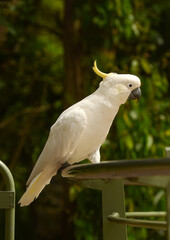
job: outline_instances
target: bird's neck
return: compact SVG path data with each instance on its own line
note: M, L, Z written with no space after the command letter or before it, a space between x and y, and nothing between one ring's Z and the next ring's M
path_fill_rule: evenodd
M124 104L127 99L127 96L122 93L121 89L112 87L105 86L104 84L100 84L99 88L95 91L95 95L96 94L102 98L106 101L110 103L113 107L117 106L119 108L121 104Z

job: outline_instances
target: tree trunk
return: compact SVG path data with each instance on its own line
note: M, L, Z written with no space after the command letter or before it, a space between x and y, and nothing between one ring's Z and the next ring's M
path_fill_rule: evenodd
M69 106L79 100L82 99L83 95L83 75L81 70L82 48L80 42L79 28L76 24L76 28L73 18L73 4L74 0L65 0L64 24L64 60L65 68L64 89L65 92L64 97L64 101L65 107Z

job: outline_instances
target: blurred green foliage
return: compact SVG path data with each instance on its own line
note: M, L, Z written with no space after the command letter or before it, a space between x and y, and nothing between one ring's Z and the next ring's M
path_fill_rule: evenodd
M47 138L50 127L65 108L95 90L100 80L91 70L93 62L97 57L99 68L105 72L131 73L140 77L142 82L142 97L139 103L129 101L122 106L114 122L108 137L102 148L102 160L159 157L164 156L164 147L170 144L170 92L169 81L170 69L169 65L170 53L170 34L169 30L170 20L170 4L168 0L163 1L113 0L98 1L58 0L42 0L0 1L0 102L0 158L10 167L15 179L18 200L25 189L25 183ZM101 211L101 200L99 192L84 190L80 187L69 183L58 175L31 206L21 209L17 206L16 227L16 239L46 239L50 240L59 239L89 240L94 239L98 240L102 239ZM139 210L164 210L166 203L162 190L145 187L127 187L126 192L126 207L128 211ZM128 228L129 240L139 239L160 240L165 239L165 232L142 229ZM4 232L0 224L0 233Z

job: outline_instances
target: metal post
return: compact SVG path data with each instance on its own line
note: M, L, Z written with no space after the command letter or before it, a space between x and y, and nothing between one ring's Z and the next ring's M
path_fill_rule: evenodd
M1 161L0 162L0 174L1 172L3 179L4 184L5 182L6 191L1 192L1 196L3 196L2 206L1 203L1 198L0 201L0 208L5 208L5 240L14 240L15 228L15 187L13 178L11 173L7 166Z
M103 239L106 240L127 240L126 226L124 225L120 225L116 223L113 223L109 222L107 218L111 213L116 212L122 217L125 217L125 213L124 194L124 188L123 179L115 179L105 184L104 185L102 191L102 198L103 218Z

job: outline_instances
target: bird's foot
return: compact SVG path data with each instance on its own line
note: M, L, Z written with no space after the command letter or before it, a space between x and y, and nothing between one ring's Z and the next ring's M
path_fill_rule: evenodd
M66 162L61 165L60 170L61 171L66 168L72 165L70 164L66 161Z

